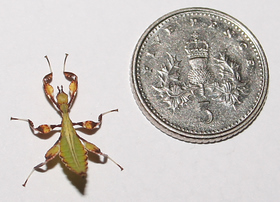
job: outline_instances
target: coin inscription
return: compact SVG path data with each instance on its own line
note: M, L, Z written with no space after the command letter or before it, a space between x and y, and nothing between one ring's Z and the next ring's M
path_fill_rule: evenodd
M159 129L175 138L189 142L200 143L210 143L227 139L237 134L246 128L258 115L264 104L267 93L268 83L268 67L264 53L258 41L247 28L234 18L222 12L206 8L189 8L175 11L164 16L152 24L145 32L140 39L135 50L132 63L132 88L138 105L147 118Z

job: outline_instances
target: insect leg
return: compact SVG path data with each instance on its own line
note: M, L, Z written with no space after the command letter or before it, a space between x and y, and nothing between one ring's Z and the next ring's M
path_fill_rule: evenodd
M81 122L73 123L73 125L77 125L82 126L82 127L90 130L98 128L100 128L102 124L102 119L104 115L112 112L118 112L118 109L113 109L115 110L111 110L107 112L103 113L98 116L98 122L91 121L87 121Z
M27 182L34 171L45 165L50 161L55 158L60 151L60 147L59 142L61 140L58 140L47 152L45 155L46 160L44 161L46 162L43 162L34 167L29 175L23 185L25 187L27 183Z
M123 167L121 166L117 163L111 158L106 154L102 153L100 149L95 145L87 141L79 136L78 136L82 141L87 151L88 150L90 152L100 155L104 156L104 158L108 158L109 159L114 163L122 170L123 170Z
M49 84L53 81L52 80L53 75L50 62L47 56L45 56L45 57L47 61L51 72L44 77L43 80L44 91L46 96L50 101L52 104L58 108L59 108L59 107L56 102L54 98L54 90L52 86Z
M66 72L65 70L66 64L66 60L68 56L67 52L65 58L64 63L64 67L63 71L64 75L67 80L71 81L70 85L69 86L70 96L70 100L68 104L70 109L72 105L74 100L75 100L77 93L78 83L78 79L77 75L71 72Z
M29 119L23 119L11 117L11 120L17 120L24 121L28 122L30 127L32 130L34 134L40 133L41 134L46 134L50 132L55 128L57 127L61 127L61 124L55 125L49 125L45 124L39 125L36 129L34 126L33 122Z

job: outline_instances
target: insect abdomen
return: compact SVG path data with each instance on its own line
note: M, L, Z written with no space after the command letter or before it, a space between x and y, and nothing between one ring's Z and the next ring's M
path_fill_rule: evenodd
M66 120L68 119L64 120L63 121L61 134L60 147L60 156L65 165L72 171L82 176L86 176L87 166L87 152L76 134L76 132L71 123Z

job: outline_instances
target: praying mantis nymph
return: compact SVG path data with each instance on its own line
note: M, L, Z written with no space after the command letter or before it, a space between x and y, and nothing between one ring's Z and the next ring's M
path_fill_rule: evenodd
M25 186L32 173L36 170L45 165L54 158L58 155L67 168L82 177L86 177L86 174L88 166L88 155L87 153L88 151L102 156L109 159L117 165L122 170L124 169L106 154L102 153L100 149L95 145L87 141L79 136L76 132L74 126L80 126L86 129L92 130L100 128L102 124L102 117L106 114L111 112L115 112L119 111L116 109L100 114L98 118L98 122L89 121L79 122L74 123L70 120L69 116L69 112L72 106L74 101L77 94L78 82L78 78L74 73L65 71L66 61L68 54L66 54L64 61L64 66L63 73L66 79L70 81L69 89L70 99L68 103L68 95L63 91L63 87L58 87L58 93L55 101L54 94L54 89L50 84L52 80L53 75L50 63L48 58L46 55L45 57L48 63L50 69L50 73L45 76L43 80L44 91L47 97L53 105L56 110L61 113L62 120L61 124L53 125L44 124L39 126L35 129L33 122L29 119L23 119L11 117L11 120L19 120L28 122L30 127L34 134L46 134L50 132L55 128L60 127L61 129L61 133L59 138L57 142L49 149L45 155L45 161L39 164L34 167L24 183L23 186Z

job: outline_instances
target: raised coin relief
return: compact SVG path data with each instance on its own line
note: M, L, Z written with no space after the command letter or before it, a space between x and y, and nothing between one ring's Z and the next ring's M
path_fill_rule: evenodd
M195 31L191 36L193 39L187 42L184 48L185 52L185 56L188 60L188 64L184 67L174 54L174 56L167 52L167 60L161 65L161 69L157 71L158 73L158 82L152 86L159 94L162 101L168 104L169 109L175 113L183 107L194 102L203 103L204 107L206 102L209 106L213 102L218 102L226 106L235 110L242 101L240 99L241 96L246 97L250 91L247 79L243 79L241 72L241 65L237 62L233 60L225 53L219 53L217 59L209 54L209 46L207 42L199 38L199 34ZM209 109L201 108L197 110L199 114L201 110L205 111L208 116L207 120L200 119L206 123L211 123L214 117L213 113Z
M265 57L261 47L250 31L239 22L227 15L214 10L202 8L190 8L174 12L161 18L150 27L141 38L135 50L132 68L132 78L134 93L141 109L150 121L163 131L176 138L187 141L205 143L223 140L237 134L250 124L258 114L264 103L266 96L268 84L268 69Z

